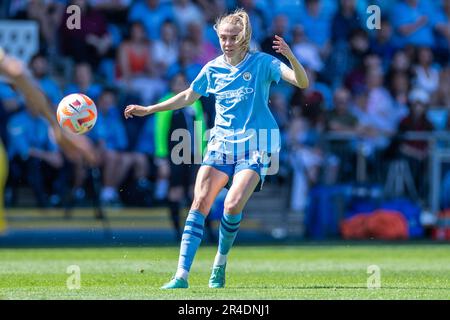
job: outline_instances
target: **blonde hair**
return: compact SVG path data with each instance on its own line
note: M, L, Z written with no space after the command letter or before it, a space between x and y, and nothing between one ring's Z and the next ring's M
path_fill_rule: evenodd
M249 17L245 10L241 9L237 9L236 11L230 14L219 17L215 22L214 29L218 35L219 26L223 23L229 23L236 26L240 27L241 29L237 38L238 45L244 52L248 52L250 49L250 45L252 30Z

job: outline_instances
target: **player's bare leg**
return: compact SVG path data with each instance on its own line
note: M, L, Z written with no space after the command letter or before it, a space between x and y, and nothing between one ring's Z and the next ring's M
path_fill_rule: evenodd
M188 284L187 279L194 257L202 239L205 220L217 195L227 183L229 178L226 174L210 166L201 166L197 175L194 190L194 197L188 217L187 217L180 248L180 254L177 271L175 277L168 283L161 288L163 289L187 288Z
M194 188L194 197L193 202L190 209L198 211L202 213L205 217L208 215L212 205L219 192L224 188L228 181L228 176L224 173L210 166L201 166L198 172Z
M218 251L215 258L214 264L209 282L209 287L214 288L223 288L225 285L225 273L227 257L237 235L242 217L242 211L259 182L260 178L256 172L250 169L244 169L236 174L233 179L233 183L225 199L224 206L224 213L220 225Z

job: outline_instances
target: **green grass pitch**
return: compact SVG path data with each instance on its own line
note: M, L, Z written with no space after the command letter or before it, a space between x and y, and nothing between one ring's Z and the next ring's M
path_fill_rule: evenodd
M230 254L227 272L227 287L223 289L209 289L207 285L216 247L201 246L194 262L189 280L190 288L186 290L159 290L160 286L170 279L176 269L179 247L149 247L25 249L0 249L0 299L230 299L430 299L450 299L450 246L445 244L397 245L382 244L378 245L311 245L304 244L296 246L235 246ZM80 289L68 290L67 281L71 274L67 273L69 265L77 265L80 269ZM375 276L367 272L370 265L378 265L381 289L367 289L368 278Z

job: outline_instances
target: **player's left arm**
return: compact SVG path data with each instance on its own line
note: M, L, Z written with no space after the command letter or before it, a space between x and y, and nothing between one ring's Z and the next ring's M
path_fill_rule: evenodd
M282 37L275 35L275 39L273 42L273 48L276 52L284 55L289 61L291 65L292 69L284 64L281 65L281 75L282 79L300 88L307 88L309 85L309 81L306 72L293 53L289 46Z

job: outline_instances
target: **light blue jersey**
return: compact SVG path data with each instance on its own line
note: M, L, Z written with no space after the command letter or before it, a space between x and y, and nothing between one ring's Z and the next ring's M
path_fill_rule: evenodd
M216 151L226 154L240 154L255 150L271 153L279 152L280 146L280 135L278 126L268 106L270 84L274 81L278 83L281 77L281 68L282 62L273 56L260 52L249 52L238 65L233 66L226 62L223 55L218 57L206 64L191 85L192 90L204 96L214 93L216 100L215 108L216 112L215 124L211 132L207 151Z

